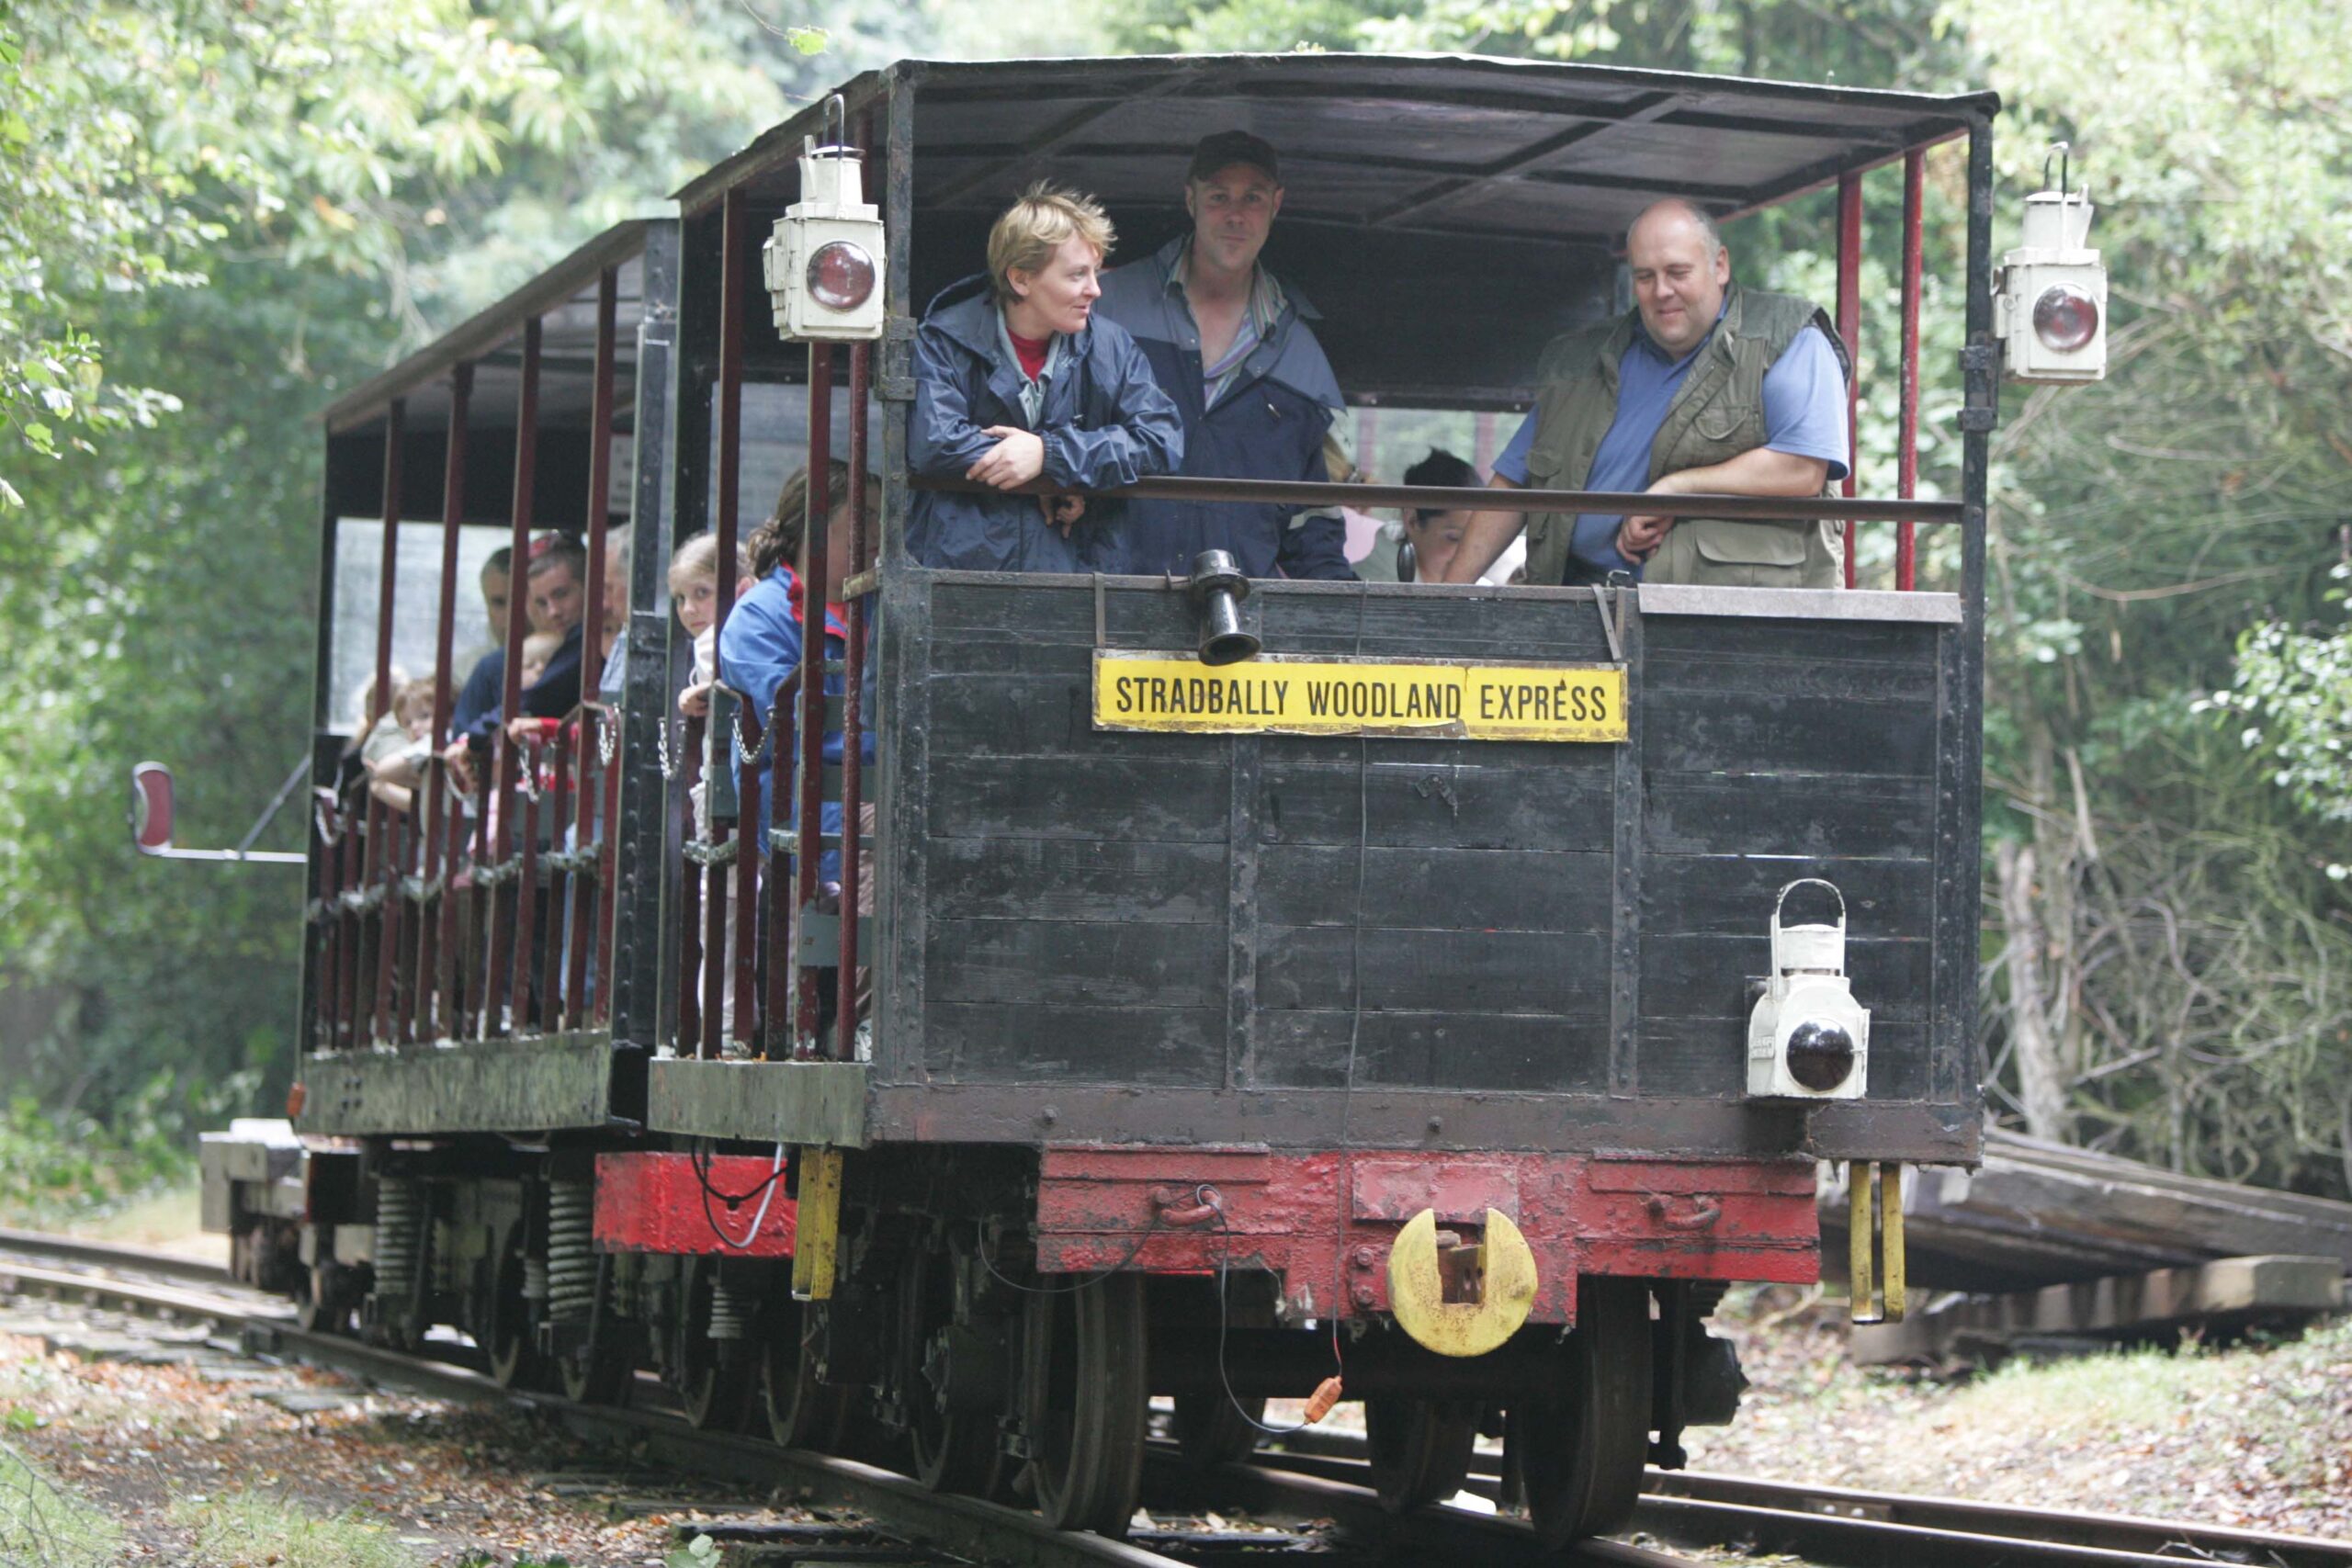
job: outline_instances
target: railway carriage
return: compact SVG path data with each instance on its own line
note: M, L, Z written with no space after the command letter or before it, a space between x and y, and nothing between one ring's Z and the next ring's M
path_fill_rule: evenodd
M305 1210L235 1208L248 1267L294 1282L315 1320L398 1341L461 1327L503 1378L613 1399L656 1370L700 1422L755 1421L792 1445L882 1445L935 1486L1023 1495L1061 1525L1119 1533L1136 1505L1149 1400L1166 1394L1184 1451L1204 1462L1246 1453L1273 1396L1363 1399L1384 1494L1400 1509L1453 1493L1479 1430L1503 1432L1518 1494L1555 1541L1615 1527L1687 1425L1731 1417L1737 1367L1703 1322L1729 1282L1817 1278L1816 1169L1852 1171L1857 1308L1901 1311L1899 1206L1874 1203L1903 1164L1973 1162L1984 497L1995 396L1989 95L1939 97L1544 63L1345 55L896 65L860 77L678 193L674 216L625 224L328 411L319 603L334 607L357 539L375 539L378 603L322 622L303 1054L292 1117L311 1149ZM1181 228L1183 159L1201 134L1239 126L1281 148L1288 193L1267 260L1321 312L1316 330L1357 410L1507 415L1528 406L1544 342L1624 305L1616 237L1649 200L1680 195L1722 219L1834 188L1841 213L1838 328L1856 332L1866 170L1903 167L1906 276L1898 497L1680 504L1692 514L1835 518L1898 541L1886 588L1491 587L1008 575L922 569L906 555L910 344L921 302L978 263L989 221L1023 183L1047 173L1103 200L1132 258ZM401 626L443 675L435 725L446 731L464 541L567 526L588 535L592 604L608 527L633 525L624 694L498 755L469 797L436 765L411 818L335 795L337 670L360 648L387 688ZM842 450L860 514L839 652L814 637L797 680L679 728L664 565L677 542L713 530L724 570L784 471ZM1959 498L1912 497L1923 169L1946 141L1969 191ZM851 341L788 341L813 203L871 244L873 299L829 274ZM1312 505L1430 503L1431 491L1157 480L1158 493ZM1914 588L1914 531L1943 530L1954 592ZM1204 664L1204 627L1258 651ZM813 526L799 571L824 582L826 529ZM684 806L698 773L712 790L707 833Z

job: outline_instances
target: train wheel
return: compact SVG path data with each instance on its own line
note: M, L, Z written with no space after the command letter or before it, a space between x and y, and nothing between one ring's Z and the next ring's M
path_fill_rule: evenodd
M632 1326L619 1322L611 1309L612 1291L608 1275L612 1255L599 1255L591 1291L604 1292L599 1311L592 1312L590 1324L579 1327L574 1343L556 1359L563 1395L576 1404L628 1404L634 1386L637 1359L631 1337Z
M1482 1403L1391 1396L1368 1399L1365 1408L1369 1452L1374 1484L1384 1506L1391 1512L1403 1513L1453 1496L1467 1477L1483 1408Z
M1146 1312L1142 1276L1114 1273L1078 1290L1056 1289L1028 1297L1024 1337L1023 1423L1033 1456L1029 1472L1039 1511L1055 1527L1124 1537L1139 1496L1149 1385L1146 1362Z
M526 1293L528 1225L519 1219L510 1228L497 1262L489 1329L483 1337L493 1378L503 1388L524 1389L542 1386L546 1371L536 1346L536 1331Z
M1647 1451L1653 1394L1648 1289L1643 1281L1587 1277L1580 1283L1577 1324L1565 1348L1569 1359L1567 1394L1563 1402L1531 1403L1512 1410L1512 1442L1529 1509L1539 1535L1553 1549L1622 1527L1635 1507Z
M954 1277L950 1256L940 1241L922 1237L911 1248L899 1277L900 1305L898 1380L908 1423L915 1474L932 1490L987 1495L997 1488L997 1427L993 1411L944 1409L947 1348L944 1337L954 1323Z
M303 1275L296 1298L298 1325L307 1332L333 1335L348 1335L353 1327L356 1303L365 1293L364 1288L357 1288L350 1267L329 1259L314 1266Z
M741 1311L741 1298L722 1282L718 1259L696 1258L685 1261L680 1288L683 1306L678 1326L677 1392L689 1424L700 1429L733 1430L741 1427L749 1409L751 1389L745 1371L748 1325Z
M1187 1462L1204 1468L1244 1460L1257 1448L1267 1401L1261 1397L1238 1402L1221 1388L1212 1393L1178 1393L1173 1400L1173 1434Z
M817 1325L813 1314L828 1310L820 1305L804 1305L781 1292L773 1302L762 1345L761 1381L767 1420L773 1440L781 1446L831 1453L840 1450L845 1429L851 1390L824 1384L818 1380L808 1340Z

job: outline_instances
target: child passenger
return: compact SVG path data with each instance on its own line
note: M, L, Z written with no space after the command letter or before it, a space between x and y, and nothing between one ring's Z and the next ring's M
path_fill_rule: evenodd
M810 597L792 564L800 553L806 525L808 478L805 468L786 480L775 510L747 540L750 574L758 580L732 609L718 637L718 678L760 716L763 731L775 720L762 754L774 745L796 747L797 701L787 701L783 714L771 712L801 666ZM835 460L828 464L827 579L817 594L827 660L842 660L846 650L847 612L837 597L850 572L854 515L848 503L850 468ZM763 769L757 843L765 844L770 823L797 824L797 800L778 808L770 793L774 770ZM820 860L819 881L839 894L840 851L825 850ZM823 759L837 766L842 759L843 737L833 729L823 737ZM861 860L860 910L870 912L873 883L870 858ZM837 801L826 801L820 819L822 831L840 833L842 810ZM845 677L830 674L823 682L830 695L845 691ZM869 538L872 500L881 492L878 477L867 475ZM873 730L865 730L862 750L867 761L873 759ZM861 816L870 825L871 805Z
M1118 503L1006 493L1040 478L1055 487L1085 490L1112 488L1173 470L1182 459L1182 426L1176 406L1154 381L1145 357L1125 328L1094 313L1101 269L1115 236L1101 207L1090 197L1041 183L1033 186L994 223L987 246L988 276L954 284L933 301L916 338L916 397L909 433L909 464L917 476L972 480L999 494L917 491L910 513L909 547L918 563L929 567L1017 571L1122 570Z

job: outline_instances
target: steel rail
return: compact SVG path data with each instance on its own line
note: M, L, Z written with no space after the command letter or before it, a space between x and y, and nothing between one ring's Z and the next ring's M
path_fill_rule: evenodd
M46 1233L0 1227L0 1251L12 1251L31 1256L40 1256L215 1285L232 1284L226 1266L145 1247L90 1241Z
M593 1440L624 1442L636 1451L697 1477L717 1476L766 1488L787 1485L801 1501L842 1506L872 1517L888 1532L907 1535L947 1553L1014 1568L1186 1568L1185 1561L1103 1537L1055 1529L1033 1514L972 1497L932 1492L917 1480L855 1461L779 1447L750 1437L695 1429L673 1415L620 1407L577 1404L550 1394L507 1390L481 1371L291 1326L290 1310L196 1292L175 1286L107 1279L0 1260L0 1285L18 1293L28 1288L131 1311L157 1311L237 1327L251 1352L294 1359L435 1398L537 1412ZM15 1232L6 1247L86 1262L104 1261L102 1247ZM153 1257L143 1251L117 1260L123 1269L143 1269Z
M1687 1545L1750 1541L1760 1551L1784 1551L1835 1563L1889 1564L1891 1568L1969 1568L1990 1563L2115 1565L2204 1561L2263 1562L2272 1568L2346 1568L2352 1563L2352 1543L2132 1516L2073 1511L1752 1479L1698 1471L1668 1472L1648 1470L1634 1529ZM1256 1456L1255 1464L1343 1483L1369 1469L1362 1440L1339 1434L1310 1434L1302 1452L1264 1451ZM1482 1453L1473 1461L1474 1494L1491 1496L1498 1469L1493 1455Z
M2275 1568L2352 1568L2352 1543L2166 1520L1755 1480L1701 1472L1649 1472L1632 1529L1689 1547L1733 1542L1861 1568L2156 1568L2190 1561L2258 1562ZM506 1404L542 1413L584 1437L626 1439L669 1464L758 1484L786 1483L816 1498L857 1509L946 1550L1046 1568L1066 1563L1167 1564L1181 1561L1104 1538L1051 1530L1028 1512L926 1489L917 1481L854 1461L778 1448L755 1438L695 1429L667 1413L571 1404L548 1394L509 1392L478 1371L297 1328L275 1297L250 1303L180 1289L0 1261L0 1280L115 1306L236 1324L257 1348L445 1399ZM1387 1512L1370 1485L1362 1439L1319 1431L1289 1438L1303 1451L1264 1450L1250 1462L1201 1472L1157 1442L1148 1456L1148 1508L1248 1508L1266 1518L1330 1519L1344 1531L1490 1564L1609 1564L1615 1568L1687 1568L1688 1559L1611 1540L1582 1542L1565 1556L1546 1551L1527 1524L1441 1505L1401 1517ZM237 1288L220 1267L153 1251L0 1229L0 1249ZM1493 1455L1474 1461L1480 1494L1495 1492Z

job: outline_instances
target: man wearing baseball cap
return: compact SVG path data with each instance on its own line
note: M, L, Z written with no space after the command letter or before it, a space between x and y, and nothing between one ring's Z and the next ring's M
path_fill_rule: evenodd
M1283 196L1277 152L1264 139L1235 129L1204 137L1194 150L1182 191L1193 227L1149 257L1103 274L1097 311L1126 329L1143 350L1162 389L1175 401L1185 426L1184 476L1325 482L1325 441L1345 403L1311 324L1317 312L1259 261ZM1294 512L1277 503L1136 501L1129 502L1126 570L1138 573L1185 572L1202 549L1227 549L1247 576L1351 580L1343 524L1335 512Z

